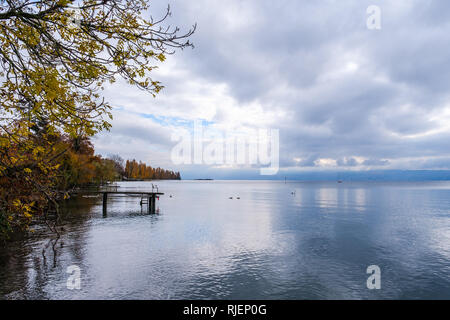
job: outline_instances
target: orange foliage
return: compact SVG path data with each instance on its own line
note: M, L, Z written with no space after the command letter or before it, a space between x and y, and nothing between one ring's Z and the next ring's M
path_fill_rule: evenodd
M146 179L150 180L153 179L157 180L169 179L175 180L176 179L181 180L180 173L160 168L155 168L148 166L144 163L140 162L139 163L135 159L126 161L125 172L124 174L127 179Z

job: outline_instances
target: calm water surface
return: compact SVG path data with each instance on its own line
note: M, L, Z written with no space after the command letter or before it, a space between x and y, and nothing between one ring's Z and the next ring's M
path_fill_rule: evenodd
M64 210L61 237L56 243L48 242L53 236L40 227L29 237L8 243L6 248L0 248L0 298L7 299L378 299L432 299L450 299L450 182L397 183L325 182L213 181L162 181L156 183L164 194L158 202L159 214L149 215L141 212L139 199L126 197L109 198L107 218L102 216L102 198L79 198L68 201ZM366 267L377 264L381 269L381 290L367 290ZM81 270L81 290L66 289L67 267L77 265ZM152 190L149 182L119 182L119 190Z

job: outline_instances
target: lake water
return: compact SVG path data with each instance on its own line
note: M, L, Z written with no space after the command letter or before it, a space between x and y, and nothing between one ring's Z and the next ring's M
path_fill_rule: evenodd
M64 209L61 237L56 243L50 243L51 235L40 226L28 237L7 243L6 248L0 248L0 297L4 299L398 299L450 299L450 182L393 183L377 182L310 182L258 181L158 181L159 190L166 193L157 203L159 213L151 216L141 211L138 198L114 197L109 198L107 218L102 216L102 198L82 198L68 200ZM369 265L378 265L381 271L381 289L368 290L366 283L369 274L365 272ZM67 290L68 266L79 266L81 274L81 289ZM118 190L151 190L151 182L121 182Z

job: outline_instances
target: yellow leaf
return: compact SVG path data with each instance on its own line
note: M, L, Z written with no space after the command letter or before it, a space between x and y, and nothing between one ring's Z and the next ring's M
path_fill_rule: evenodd
M157 57L161 62L164 62L166 58L164 54L160 53Z

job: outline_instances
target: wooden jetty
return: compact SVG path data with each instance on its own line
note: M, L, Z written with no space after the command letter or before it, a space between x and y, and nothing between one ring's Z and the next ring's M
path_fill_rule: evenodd
M102 194L103 204L103 215L106 216L107 214L107 205L108 195L123 195L133 197L137 197L141 198L140 203L142 207L143 204L147 204L147 209L148 213L154 214L156 211L156 197L160 195L164 195L164 193L158 192L129 191L108 191L79 191L71 192L71 194L76 195L88 195L95 194L99 195Z

